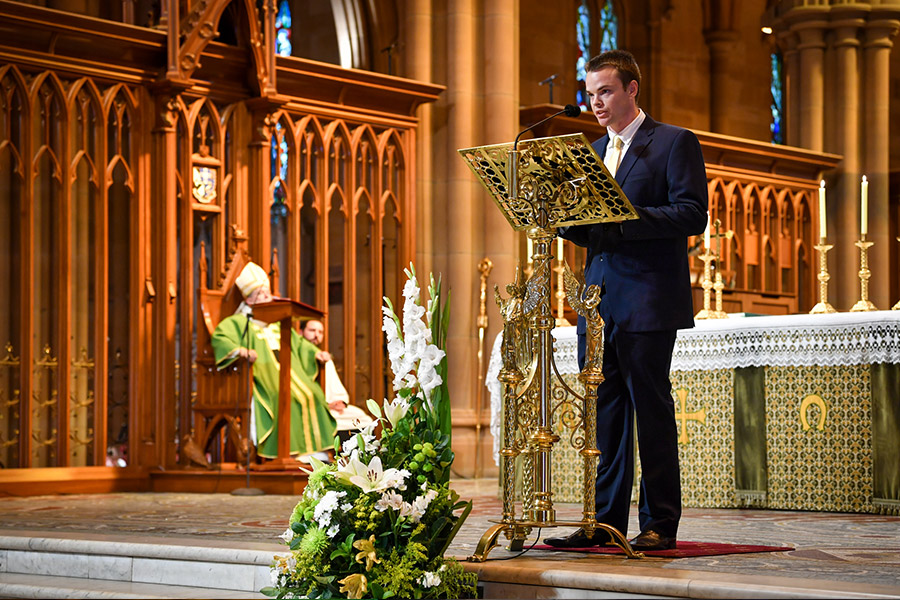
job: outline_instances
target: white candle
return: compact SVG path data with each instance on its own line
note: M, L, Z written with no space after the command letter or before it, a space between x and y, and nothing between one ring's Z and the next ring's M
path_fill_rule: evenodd
M557 257L559 262L562 263L563 259L563 239L558 237L557 240Z
M825 239L827 235L826 216L826 204L825 185L825 181L821 179L819 190L819 223L820 239Z
M711 217L711 213L708 217L708 225L704 233L704 244L707 249L710 249L710 231L712 224Z
M866 176L863 174L861 185L861 233L863 236L867 234L867 215L868 193L868 182Z

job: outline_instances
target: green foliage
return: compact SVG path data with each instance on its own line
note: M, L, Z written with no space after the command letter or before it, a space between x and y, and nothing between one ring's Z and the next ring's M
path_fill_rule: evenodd
M269 597L350 598L448 598L475 597L477 577L443 555L471 509L471 502L460 502L458 494L449 487L450 468L454 457L451 447L449 398L446 380L447 360L445 354L433 368L442 380L426 397L426 384L400 387L390 406L369 401L369 408L377 421L342 445L336 465L315 464L304 493L292 512L289 529L282 535L290 553L275 557L272 564L273 585L260 591ZM449 304L441 304L441 282L431 277L426 315L432 343L442 350L447 338ZM386 298L385 328L396 329L395 343L404 324ZM411 265L408 276L415 276Z

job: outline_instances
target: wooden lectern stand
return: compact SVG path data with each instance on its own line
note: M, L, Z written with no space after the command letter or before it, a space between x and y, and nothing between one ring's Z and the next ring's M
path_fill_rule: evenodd
M252 465L254 470L283 470L299 468L302 463L290 457L291 407L291 385L292 351L291 336L292 322L293 318L322 319L323 311L301 302L285 298L274 298L271 302L253 305L253 317L267 323L280 322L280 338L281 350L279 354L280 366L277 435L277 449L278 457L261 465Z

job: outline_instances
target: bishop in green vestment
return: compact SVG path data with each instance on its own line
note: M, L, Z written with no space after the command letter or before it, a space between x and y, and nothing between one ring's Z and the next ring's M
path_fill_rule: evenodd
M267 276L264 269L251 262L242 271L236 282L246 300L237 313L222 320L211 338L218 368L223 368L240 358L246 358L253 363L253 399L255 435L258 455L265 458L277 458L277 422L278 418L280 330L280 323L265 324L249 315L252 305L270 301L272 297ZM336 421L329 411L323 391L315 379L319 367L316 359L317 347L293 330L291 336L292 369L291 376L291 421L290 454L307 454L328 449L333 446L336 429Z

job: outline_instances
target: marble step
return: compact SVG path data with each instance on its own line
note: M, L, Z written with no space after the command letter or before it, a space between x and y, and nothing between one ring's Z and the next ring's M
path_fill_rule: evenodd
M190 586L184 586L138 583L108 580L9 573L0 573L0 597L5 598L34 599L119 599L127 600L152 599L199 599L203 598L216 599L266 598L261 594L237 590L224 590Z
M0 537L0 597L8 598L39 597L127 597L119 594L132 594L136 597L187 597L183 588L201 590L195 597L262 597L257 591L270 584L269 568L273 555L284 550L283 545L219 540L209 543L192 539L130 535L74 534L49 534L45 532L7 530ZM53 582L52 593L43 594L43 581ZM117 590L111 596L107 590L111 585Z

